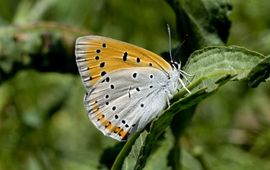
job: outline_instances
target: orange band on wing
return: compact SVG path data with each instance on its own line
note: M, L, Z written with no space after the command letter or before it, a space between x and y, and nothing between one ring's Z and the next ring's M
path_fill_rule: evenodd
M112 133L116 133L117 134L123 139L127 138L129 134L128 131L126 131L122 128L118 126L113 125L110 121L105 118L104 114L103 114L97 110L96 115L97 113L97 121L101 122L101 123L105 128L107 130Z

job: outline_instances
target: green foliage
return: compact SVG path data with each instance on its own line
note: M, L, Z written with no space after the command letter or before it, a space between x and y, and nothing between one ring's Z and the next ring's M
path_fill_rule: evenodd
M128 162L137 162L134 169L141 169L143 168L152 149L158 141L159 137L171 123L172 120L176 114L181 114L181 111L186 109L196 104L215 91L222 85L230 80L235 80L248 79L248 75L253 67L265 58L264 56L254 52L246 50L247 49L236 47L210 47L194 52L185 66L183 70L194 75L193 79L188 87L193 94L185 96L187 92L184 90L174 97L172 100L175 101L160 117L160 118L152 123L149 134L143 137L138 138L139 143L136 142L132 147L133 149L130 154L138 153L138 148L140 148L139 154ZM181 124L187 124L184 122L191 119L180 119L178 123ZM129 141L126 145L132 145ZM264 69L268 71L268 67ZM133 169L132 167L127 169ZM118 167L114 169L119 169Z
M212 169L216 170L231 169L265 169L269 168L270 150L270 118L270 92L269 83L261 83L269 80L270 68L268 19L269 21L269 2L265 0L264 4L252 0L230 3L226 0L180 0L120 1L92 1L52 0L30 1L26 0L14 1L0 1L0 160L0 169L140 169L174 169L193 170ZM89 122L84 109L82 99L84 91L76 68L74 56L74 42L76 37L92 32L134 43L153 51L165 52L168 46L166 28L168 22L172 28L173 36L173 44L184 42L181 48L177 47L173 49L174 57L177 62L180 58L184 65L183 70L192 75L188 84L189 94L183 89L171 100L171 106L162 112L160 117L152 122L141 132L137 133L125 143L118 143L98 132ZM231 22L229 18L231 12L232 28L230 31ZM262 52L268 55L259 54Z

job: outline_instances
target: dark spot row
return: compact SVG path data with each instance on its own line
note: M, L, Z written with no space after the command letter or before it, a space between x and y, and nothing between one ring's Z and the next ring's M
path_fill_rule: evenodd
M136 78L138 74L139 73L134 72L132 75L133 78ZM150 79L153 79L154 77L155 76L151 74L149 75Z
M100 53L102 51L100 49L96 49L96 53ZM102 46L104 48L106 48L106 43L103 43Z
M128 54L129 53L125 52L123 53L123 57L122 57L124 62L128 60ZM138 63L142 62L141 61L141 60L138 56L136 59L137 64ZM152 66L152 63L149 63L149 66Z
M96 53L100 54L99 53L102 51L100 49L96 49ZM103 43L102 46L104 48L106 48L106 43ZM98 60L101 58L98 56L96 56L95 59Z

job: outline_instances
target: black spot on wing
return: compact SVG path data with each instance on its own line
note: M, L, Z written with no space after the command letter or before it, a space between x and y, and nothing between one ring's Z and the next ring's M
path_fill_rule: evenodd
M102 68L105 66L105 62L101 62L100 65L101 69Z
M135 78L137 77L137 73L136 72L132 74L132 77Z
M126 52L124 52L123 57L123 61L127 61L128 53Z
M101 72L101 76L103 76L107 74L105 73L107 72L103 71Z

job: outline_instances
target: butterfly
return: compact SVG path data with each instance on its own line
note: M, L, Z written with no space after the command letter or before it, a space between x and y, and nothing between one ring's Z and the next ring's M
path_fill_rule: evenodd
M147 124L157 117L169 104L169 100L178 92L179 86L183 87L189 92L180 76L186 73L180 69L180 64L172 61L169 63L160 56L140 47L131 44L105 37L92 35L77 38L75 48L76 61L82 81L86 89L86 93L84 99L84 103L90 119L95 126L105 135L113 138L119 141L123 141L127 140L129 136L135 132L142 130Z

